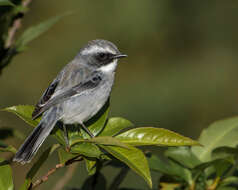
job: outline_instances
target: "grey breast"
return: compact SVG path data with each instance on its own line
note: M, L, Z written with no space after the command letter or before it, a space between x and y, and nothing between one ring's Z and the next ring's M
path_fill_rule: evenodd
M95 115L103 106L106 102L110 94L114 79L114 73L111 74L103 75L102 80L98 86L92 89L87 90L71 97L67 100L58 105L60 112L61 117L59 118L66 124L82 123L86 121ZM61 77L64 80L61 80L59 85L55 94L60 94L66 90L69 89L83 81L85 81L90 75L94 71L87 67L81 66L73 62L68 65L70 66L65 67L64 72Z
M86 121L95 115L103 106L106 102L110 94L113 82L113 80L109 80L105 78L108 77L113 77L114 79L114 76L104 76L102 79L101 84L96 87L76 95L72 97L68 100L62 103L63 109L63 114L62 119L65 124L69 124L80 123Z

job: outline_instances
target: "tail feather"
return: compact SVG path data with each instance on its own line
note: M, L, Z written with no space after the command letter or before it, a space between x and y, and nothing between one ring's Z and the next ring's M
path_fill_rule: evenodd
M25 141L21 146L15 156L13 160L14 161L19 162L22 164L24 164L30 162L33 157L36 153L44 141L50 133L54 127L54 126L57 121L55 120L52 122L40 122L39 124L28 137Z

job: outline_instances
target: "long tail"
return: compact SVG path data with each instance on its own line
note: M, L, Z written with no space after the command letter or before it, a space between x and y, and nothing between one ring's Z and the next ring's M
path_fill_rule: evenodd
M43 118L39 124L27 138L23 144L21 146L15 156L13 160L14 161L19 162L22 164L29 163L40 147L44 141L50 133L54 127L57 121L56 117L52 117L52 115L49 115L49 117Z

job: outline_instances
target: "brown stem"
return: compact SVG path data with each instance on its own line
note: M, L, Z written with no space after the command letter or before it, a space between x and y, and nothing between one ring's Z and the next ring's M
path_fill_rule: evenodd
M64 189L62 188L66 185L64 184L67 184L72 177L78 165L78 163L75 163L68 167L67 171L66 171L64 176L61 177L54 187L54 188L51 189L55 190L59 190Z
M14 41L15 35L18 29L21 27L22 17L21 18L17 18L16 21L15 19L12 25L9 29L8 31L8 35L7 39L5 43L5 49L7 49L11 47L13 45ZM33 0L26 0L22 2L22 6L25 8L27 8L30 3Z
M40 185L44 182L48 180L49 176L56 172L57 170L65 166L65 164L57 164L55 168L53 168L46 173L48 174L46 174L42 177L40 178L42 179L35 180L37 181L33 183L31 189L34 189Z
M207 190L215 190L217 187L220 181L220 177L217 177L211 185L207 187Z
M17 54L14 43L15 41L15 37L18 30L20 29L22 21L22 17L24 16L24 13L21 13L21 15L15 15L15 19L12 21L12 25L10 26L6 35L7 35L7 37L4 43L4 47L5 48L1 49L0 63L0 75L2 71L7 65L8 65L13 57ZM32 0L22 0L22 2L21 6L25 8L26 9Z
M194 182L190 185L189 190L195 190L195 183Z
M72 164L76 162L82 161L83 159L82 157L76 156L77 157L73 158L65 163L59 164L58 164L53 168L49 170L46 174L39 179L34 182L29 189L34 189L38 187L40 185L48 180L49 176L53 174L59 169Z

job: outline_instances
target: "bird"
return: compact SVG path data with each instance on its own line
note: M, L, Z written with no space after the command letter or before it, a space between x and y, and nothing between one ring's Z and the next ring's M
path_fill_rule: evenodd
M36 105L32 115L32 120L42 116L42 118L38 124L20 147L13 159L13 161L23 164L30 162L42 144L49 135L58 121L62 121L64 130L67 136L67 130L65 125L72 124L78 124L92 137L94 136L84 124L84 123L97 114L102 107L106 104L110 96L112 87L114 83L115 73L118 63L118 59L126 57L128 56L121 53L113 43L109 41L100 39L90 41L84 46L79 51L75 58L64 67L45 91Z

